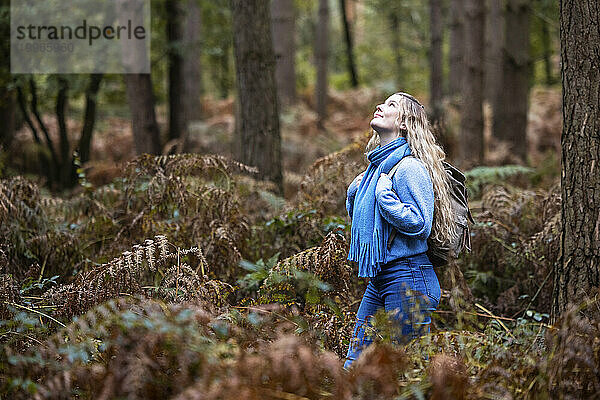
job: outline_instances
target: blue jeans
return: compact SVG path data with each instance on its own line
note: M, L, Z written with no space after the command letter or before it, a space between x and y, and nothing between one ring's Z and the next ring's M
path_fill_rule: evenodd
M372 336L365 334L365 327L371 327L370 319L379 309L384 308L386 312L392 311L394 318L401 326L401 337L394 338L396 342L407 343L414 338L429 333L431 314L438 306L441 295L441 288L436 274L430 261L425 252L415 255L394 260L383 265L380 272L374 277L370 279L358 310L356 323L353 335L349 345L344 368L348 369L354 360L356 360L364 348L373 342ZM413 293L407 292L407 288Z

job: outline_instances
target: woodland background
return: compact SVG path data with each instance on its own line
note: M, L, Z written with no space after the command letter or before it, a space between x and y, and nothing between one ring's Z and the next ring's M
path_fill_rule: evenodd
M9 1L1 0L0 115L0 398L179 399L377 399L527 399L596 398L600 392L600 325L597 318L600 185L595 168L599 155L599 8L587 1L465 0L305 0L152 0L152 74L143 75L11 75L9 57ZM356 278L357 268L346 261L351 226L344 203L348 183L366 167L364 154L373 108L395 91L413 93L425 106L449 161L466 171L471 208L476 221L471 230L472 251L437 271L443 294L429 334L402 347L391 343L395 327L382 312L375 318L376 340L348 373L341 368L366 281Z

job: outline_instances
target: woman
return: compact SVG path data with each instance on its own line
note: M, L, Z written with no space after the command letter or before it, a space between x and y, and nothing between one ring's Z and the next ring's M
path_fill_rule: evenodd
M437 308L441 295L440 285L431 263L426 254L428 237L443 243L456 234L453 221L449 182L442 163L445 157L443 150L435 141L424 108L413 96L400 92L392 95L382 104L378 105L370 124L374 134L367 146L365 153L369 162L367 170L356 177L348 188L346 206L352 222L350 251L347 259L358 263L359 271L358 276L370 278L359 308L353 337L350 343L344 368L348 369L361 351L373 341L365 332L365 328L372 326L369 320L381 307L392 314L401 325L402 335L397 340L405 343L413 338L429 332L432 311ZM402 160L391 179L386 174ZM393 229L397 230L390 247L387 242Z

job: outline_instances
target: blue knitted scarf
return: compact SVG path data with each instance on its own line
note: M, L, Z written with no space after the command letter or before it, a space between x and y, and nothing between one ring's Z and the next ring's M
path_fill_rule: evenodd
M370 163L357 189L354 201L351 231L351 240L348 260L357 262L359 269L358 277L374 277L380 270L385 258L387 241L392 229L389 223L385 222L376 205L375 192L376 185L381 173L387 173L405 156L410 155L411 151L405 137L399 137L382 147L377 147L366 155Z

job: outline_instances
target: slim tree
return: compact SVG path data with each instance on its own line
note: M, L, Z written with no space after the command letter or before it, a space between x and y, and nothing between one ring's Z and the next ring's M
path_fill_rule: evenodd
M17 87L17 99L20 110L25 122L32 133L35 144L44 150L39 152L41 172L45 174L48 180L48 185L53 189L72 187L77 182L74 165L75 161L72 149L78 149L81 162L84 163L90 160L90 150L96 115L96 100L103 74L91 74L89 83L85 92L85 102L84 117L79 141L74 144L70 139L73 135L68 133L67 120L69 82L64 75L56 75L58 89L56 97L55 112L58 127L59 139L57 152L48 127L41 117L41 111L38 107L38 90L34 79L29 77L29 87L30 101L27 96L25 85L21 81ZM37 124L33 123L34 118Z
M469 165L473 162L482 164L484 155L483 129L484 125L483 118L483 91L484 77L483 70L484 48L485 4L479 0L468 0L464 1L465 9L465 20L464 55L466 66L463 82L463 93L461 129L462 133L460 138L461 144L461 158L465 165Z
M551 85L555 83L555 78L553 72L552 60L553 48L552 37L555 35L551 35L550 23L546 15L550 14L553 15L557 6L554 0L536 0L536 7L539 11L537 21L542 49L542 56L544 64L544 68L545 82L547 85Z
M166 0L165 2L167 21L166 25L167 33L168 57L168 92L169 114L169 139L176 139L181 137L187 124L185 120L185 105L184 101L185 97L184 64L182 50L184 28L183 23L184 12L182 8L181 0Z
M103 74L90 74L90 81L85 91L85 108L83 125L81 133L81 137L79 143L79 154L81 162L84 163L90 160L91 145L96 118L97 98L101 82L103 78Z
M59 180L62 187L69 187L76 181L74 172L75 172L70 151L70 145L68 135L66 120L66 113L68 102L68 98L69 82L63 75L57 75L58 86L58 90L55 108L59 131L59 164L58 168L60 172Z
M275 58L272 45L270 9L268 2L261 0L231 0L233 23L234 51L236 70L238 97L238 108L236 121L237 139L235 151L240 161L246 164L258 167L260 177L270 180L276 184L280 194L283 194L283 182L281 162L281 145L275 75Z
M358 77L354 55L354 46L352 34L347 14L346 0L339 0L340 8L340 15L342 20L342 24L344 29L344 34L346 46L346 52L348 69L350 76L351 83L352 87L358 87Z
M465 0L450 0L450 43L449 66L449 92L451 99L460 99L462 91L462 82L465 66L464 62L465 44L464 4Z
M184 20L183 43L183 52L184 86L184 100L185 114L184 119L187 124L190 121L202 119L202 111L200 98L202 85L200 57L200 40L202 23L200 6L198 0L186 0L186 6Z
M485 69L485 96L491 105L496 100L501 89L502 70L504 41L504 0L488 0L488 11L486 17L486 30L485 34L486 38Z
M530 0L507 0L506 4L505 25L505 35L500 88L497 93L498 97L494 102L493 119L493 134L498 140L508 142L512 157L516 160L525 163L527 158L527 139L526 141L530 63L529 28L531 9Z
M321 127L327 116L327 103L328 81L327 75L328 70L327 66L328 62L329 46L329 11L328 0L319 0L317 29L316 33L315 54L317 74L315 91L316 101L316 108L320 125Z
M429 0L430 12L430 91L431 119L435 126L442 118L442 100L443 92L442 88L443 82L442 59L442 37L443 33L442 16L442 0Z
M272 31L273 37L273 44L276 60L276 77L278 93L282 105L289 105L294 103L296 99L295 49L295 21L294 0L273 0L271 4Z
M399 4L394 7L392 7L386 12L389 22L392 38L392 50L393 50L396 67L395 76L396 84L400 86L403 81L404 77L403 59L401 50L402 48L402 30L400 5Z
M130 109L134 142L137 154L147 153L152 154L161 154L161 148L160 133L156 117L155 106L155 101L150 73L124 73L123 77L127 101ZM117 0L116 4L118 15L125 21L131 20L134 24L143 22L143 3L123 0ZM126 70L146 60L148 55L146 47L136 46L128 46L128 41L122 49L122 57Z
M130 108L135 148L137 154L147 153L152 154L161 154L160 132L156 118L155 107L155 100L152 87L152 82L150 74L125 74L124 78L126 90L126 97Z
M564 311L568 303L580 301L591 289L600 285L600 138L600 99L599 95L600 79L600 16L597 8L591 7L591 2L584 0L560 0L560 32L563 98L562 167L561 181L562 193L562 222L560 263L555 264L554 274L555 280L554 288L553 317Z
M0 121L2 121L2 126L0 126L0 146L10 147L14 134L16 122L15 118L16 112L16 91L10 87L13 79L10 73L10 40L3 40L0 46ZM0 0L0 34L5 38L10 37L10 21L8 17L9 13L10 1L6 0Z

